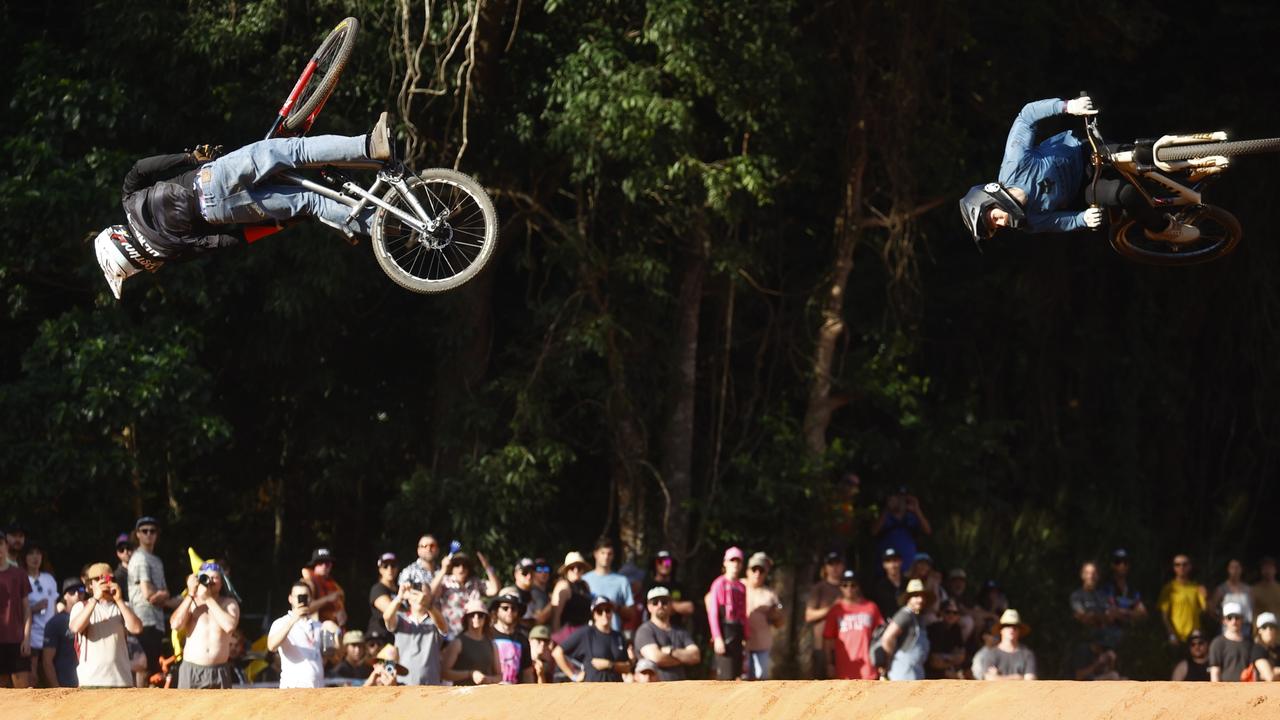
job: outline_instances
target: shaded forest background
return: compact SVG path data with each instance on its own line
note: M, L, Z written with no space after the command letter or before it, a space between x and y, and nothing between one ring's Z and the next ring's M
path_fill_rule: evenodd
M1062 672L1078 563L1123 545L1136 559L1135 578L1152 605L1172 552L1191 552L1205 582L1218 583L1227 558L1276 553L1276 476L1280 466L1280 286L1273 214L1275 159L1243 159L1210 197L1241 217L1246 240L1233 257L1193 269L1160 269L1123 262L1098 234L998 238L978 255L956 216L955 201L969 185L994 176L1010 121L1026 101L1091 91L1113 140L1225 128L1236 137L1275 136L1280 74L1268 51L1280 27L1278 7L1265 3L1031 2L1019 6L861 0L425 0L4 3L0 33L14 55L0 79L0 293L0 520L21 519L63 572L110 554L111 539L143 511L166 519L161 551L175 573L184 546L228 558L249 612L278 615L287 583L315 545L336 549L338 577L359 609L379 551L407 555L422 530L487 552L504 567L521 554L557 558L610 533L640 562L661 547L676 550L690 585L710 582L725 544L768 550L779 562L788 606L798 608L821 550L843 547L863 574L875 570L867 528L888 489L905 483L920 497L936 531L921 547L976 579L996 578L1032 625L1046 676ZM363 133L384 108L414 166L457 166L489 186L501 213L501 245L490 271L457 293L415 297L386 280L364 245L353 248L318 224L129 282L120 304L109 295L86 239L119 217L119 183L136 158L210 142L233 147L260 138L312 48L345 15L363 21L356 54L315 132ZM1155 621L1122 670L1141 678L1166 674Z

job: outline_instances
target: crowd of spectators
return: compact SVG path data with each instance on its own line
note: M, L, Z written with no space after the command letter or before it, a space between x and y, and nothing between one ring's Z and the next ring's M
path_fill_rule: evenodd
M58 581L43 547L15 523L0 543L0 686L225 688L246 684L308 689L330 685L470 685L571 682L667 682L699 677L733 680L770 679L775 635L791 618L771 579L773 561L768 554L729 547L706 591L691 594L672 553L662 550L640 567L631 561L616 571L614 543L602 537L587 556L571 549L558 566L541 557L521 559L501 574L482 553L464 551L456 541L445 552L430 532L418 538L415 557L403 565L392 551L374 559L367 604L352 600L334 575L334 551L316 547L288 589L286 613L261 623L266 632L251 642L241 627L240 597L219 561L193 559L192 570L172 593L157 549L161 525L146 515L115 539L116 564L95 561ZM1025 643L1032 630L996 582L988 580L971 593L964 568L941 568L920 544L932 531L918 500L901 487L892 493L875 525L879 564L866 573L855 572L837 549L824 554L818 578L804 596L802 634L812 645L809 676L820 679L909 680L929 679L1034 680L1039 676L1035 651ZM1261 559L1257 583L1247 584L1245 564L1234 558L1225 565L1225 580L1211 592L1195 580L1190 557L1179 553L1151 611L1130 580L1130 553L1116 549L1106 570L1090 560L1079 567L1080 583L1058 616L1073 628L1065 676L1079 680L1125 679L1122 645L1132 632L1164 626L1174 680L1271 681L1277 676L1279 590L1274 559Z

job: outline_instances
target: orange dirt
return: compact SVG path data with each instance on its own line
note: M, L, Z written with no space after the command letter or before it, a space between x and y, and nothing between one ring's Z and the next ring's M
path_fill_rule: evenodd
M500 686L475 688L397 688L369 689L184 691L168 690L0 690L0 717L18 720L81 718L132 720L170 718L280 718L291 720L351 718L423 718L524 720L528 718L606 720L789 718L818 718L904 720L931 718L993 720L1000 718L1070 718L1246 720L1280 718L1280 685L1137 682L1017 682L931 681L907 683L782 681L757 683L684 682L644 686L628 684L610 685Z

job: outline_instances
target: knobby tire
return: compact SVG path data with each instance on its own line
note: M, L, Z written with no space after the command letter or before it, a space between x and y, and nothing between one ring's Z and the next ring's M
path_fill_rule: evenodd
M1263 139L1192 144L1188 145L1179 145L1161 149L1158 154L1158 159L1163 162L1180 161L1210 156L1239 156L1272 152L1280 152L1280 138Z

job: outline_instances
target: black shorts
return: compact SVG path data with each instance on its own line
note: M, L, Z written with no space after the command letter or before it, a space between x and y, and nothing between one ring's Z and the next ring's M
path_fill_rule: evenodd
M142 633L138 637L139 641L147 658L147 670L149 674L160 672L160 665L159 660L163 651L164 632L160 629L152 626L144 626Z
M20 643L0 643L0 676L30 672L30 660L20 654Z

